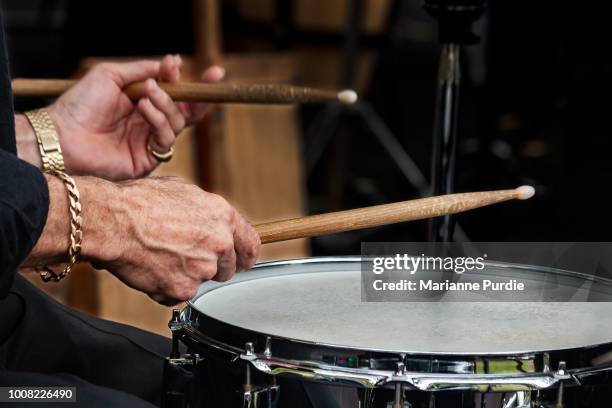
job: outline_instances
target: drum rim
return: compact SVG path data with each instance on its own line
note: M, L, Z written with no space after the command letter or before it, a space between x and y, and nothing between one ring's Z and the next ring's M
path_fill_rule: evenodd
M600 347L609 345L612 349L612 340L605 342L589 344L576 347L570 347L555 349L526 350L489 352L485 353L430 351L426 352L420 351L398 350L367 348L367 349L351 346L300 339L264 333L260 331L246 328L222 321L197 309L194 303L203 295L223 287L227 283L217 283L207 291L197 294L194 298L187 301L187 307L191 311L204 316L219 325L230 327L235 330L240 330L253 333L260 336L264 336L279 340L319 347L324 347L339 350L351 350L365 352L414 355L415 356L425 356L429 355L436 356L508 356L512 357L543 353L571 351ZM360 256L333 256L331 257L312 257L267 261L256 264L251 270L267 267L324 263L335 263L360 262L364 258ZM548 267L542 267L534 265L487 261L485 264L500 267L514 267L519 269L550 273L559 273L566 276L578 277L593 281L599 281L612 287L612 279L591 276L583 273ZM235 283L258 279L245 278L235 281Z
M258 344L269 341L272 346L272 352L269 356L255 353L253 358L266 366L270 363L293 364L297 371L326 370L330 373L349 373L361 378L376 379L386 378L383 383L389 382L393 375L389 370L363 367L351 367L334 364L330 365L323 361L301 360L292 357L272 356L277 348L290 349L296 347L296 354L304 350L338 353L351 352L359 358L364 357L376 360L376 364L388 358L403 359L408 362L433 361L441 364L435 367L435 371L412 371L418 375L430 373L435 378L439 376L467 376L472 379L480 380L494 377L515 380L518 388L522 378L526 380L534 377L550 379L553 374L545 369L548 364L543 361L590 361L592 365L568 367L568 371L576 379L590 376L601 371L612 371L612 364L594 364L591 358L612 351L612 341L597 344L561 349L489 352L485 353L461 352L432 352L362 348L296 339L283 336L264 333L259 331L236 326L207 315L196 308L194 303L205 291L191 299L181 314L181 323L176 329L187 344L203 344L207 347L231 355L233 359L249 360L241 343L232 340L228 333L238 333L237 337ZM273 266L282 266L300 264L338 262L361 262L362 257L347 256L343 257L320 257L270 261L257 264L254 269ZM493 369L487 368L485 372L466 374L466 369L476 369L476 364L485 360L490 361L510 360L523 363L532 362L534 371L525 372L520 366L499 374ZM214 330L222 331L227 335L214 337L204 333L191 323L195 322L199 326L200 318L207 324L215 324ZM518 265L502 262L500 266L509 267ZM224 286L218 283L211 290ZM255 365L257 369L265 371L262 366ZM560 271L573 275L572 271ZM595 280L600 278L586 275ZM369 386L376 386L371 382ZM547 387L534 387L539 389Z
M500 261L484 261L484 265L489 265L497 267L507 268L511 267L523 270L531 270L535 272L551 273L578 278L589 281L595 281L607 285L612 289L612 278L606 278L590 275L580 272L551 267L546 267L538 265L512 263ZM353 255L345 256L327 256L315 257L293 258L288 259L259 262L252 268L248 271L253 271L261 268L281 266L326 263L361 262L365 257ZM215 282L214 286L204 292L199 291L193 298L186 301L186 304L195 309L194 302L204 294L220 288L225 285L246 281L255 279L241 278L249 273L241 274L229 282ZM612 303L612 299L610 302L599 302L602 303ZM212 282L208 280L207 284Z

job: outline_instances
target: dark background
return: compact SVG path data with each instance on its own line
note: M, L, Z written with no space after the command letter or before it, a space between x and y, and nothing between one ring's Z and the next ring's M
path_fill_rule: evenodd
M610 207L612 200L608 190L612 168L610 157L610 93L612 86L611 28L605 11L557 2L495 0L475 28L483 41L464 52L456 185L456 191L508 188L530 183L537 187L537 196L528 202L508 203L463 214L457 218L471 241L610 241ZM190 54L193 46L191 2L44 0L3 0L13 77L68 77L84 56L161 55L165 53ZM375 71L363 98L372 105L426 176L430 173L434 96L439 49L435 21L426 15L419 0L395 1L384 34L362 36L359 47L376 51ZM308 177L309 211L315 213L413 198L418 194L358 118L349 111L342 115L335 135ZM324 44L343 48L344 35L296 30L287 16L286 0L274 24L265 25L242 21L228 2L223 2L224 49L229 52L244 50L246 40L255 38L268 49L289 50L298 46ZM426 222L330 236L313 241L314 254L358 253L360 241L406 241L426 239ZM302 108L304 135L325 106ZM16 101L18 110L28 106L26 101ZM306 152L312 141L305 137Z

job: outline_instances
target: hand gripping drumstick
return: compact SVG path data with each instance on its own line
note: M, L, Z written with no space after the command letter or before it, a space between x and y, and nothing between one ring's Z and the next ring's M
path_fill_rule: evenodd
M157 84L175 101L222 103L277 104L312 103L339 101L345 104L354 104L357 100L357 95L353 90L331 91L311 88L277 84L228 84L224 83L216 84L190 83L165 83L161 82ZM44 79L13 79L12 84L14 96L31 97L56 97L65 92L78 82L74 80ZM132 100L137 100L145 96L145 87L144 82L138 82L125 87L124 91Z
M453 194L425 198L324 214L259 224L254 226L263 244L275 242L322 235L384 225L423 219L457 213L514 199L527 200L535 194L534 188L530 186L522 186L514 189Z

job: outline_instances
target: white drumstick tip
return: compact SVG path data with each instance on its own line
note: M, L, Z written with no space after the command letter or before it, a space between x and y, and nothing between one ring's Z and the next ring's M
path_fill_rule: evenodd
M517 198L521 200L525 200L529 199L535 195L535 188L532 186L528 185L524 185L517 188L516 189L518 196Z
M351 90L344 90L338 93L338 97L339 101L345 104L353 104L357 101L358 97L357 93L355 91Z

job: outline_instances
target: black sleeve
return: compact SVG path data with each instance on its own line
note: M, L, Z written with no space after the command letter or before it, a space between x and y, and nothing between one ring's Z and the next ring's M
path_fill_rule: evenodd
M17 151L15 137L13 105L10 78L8 70L8 57L5 43L2 13L0 9L0 299L5 298L12 284L15 272L19 266L25 259L36 243L45 225L49 204L49 195L46 180L39 170L16 157Z
M45 226L49 204L49 196L47 183L41 172L33 166L19 159L6 151L0 150L0 299L5 297L12 283L15 271L28 255L36 243Z
M0 9L0 149L4 150L10 153L17 154L15 137L14 120L13 100L11 82L10 80L7 47L6 46L2 10ZM1 172L0 177L4 174ZM0 0L0 7L2 4Z

